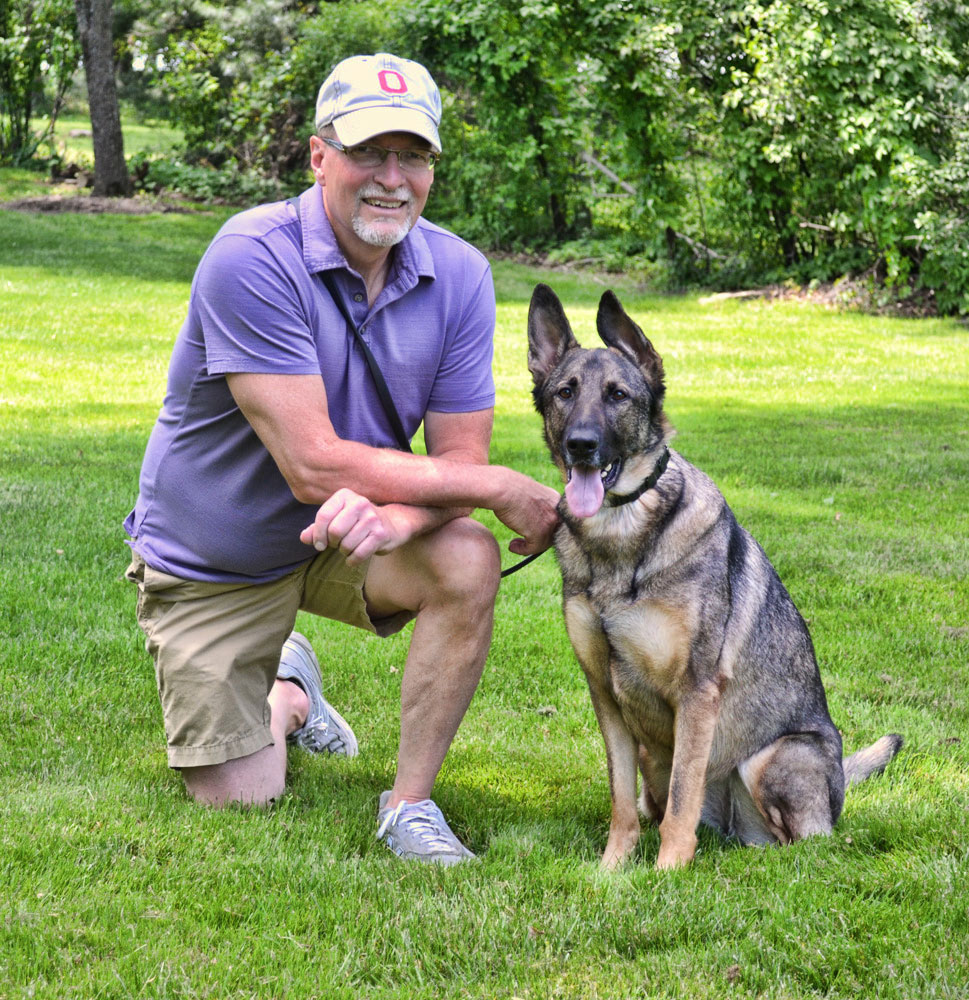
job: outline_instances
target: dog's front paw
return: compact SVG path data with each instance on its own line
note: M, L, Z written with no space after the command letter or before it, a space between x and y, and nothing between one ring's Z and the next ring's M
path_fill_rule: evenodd
M694 836L677 841L666 840L661 842L660 848L656 864L656 869L665 870L684 866L690 863L694 858L696 849L696 838Z
M676 868L684 867L690 863L693 858L671 852L665 853L661 850L656 863L656 870L668 870Z
M600 866L604 871L612 871L620 867L625 859L624 857L614 852L607 852L601 857Z
M637 845L639 837L638 824L636 829L625 832L621 835L611 835L605 849L601 862L601 867L606 870L614 870L625 862L633 853Z

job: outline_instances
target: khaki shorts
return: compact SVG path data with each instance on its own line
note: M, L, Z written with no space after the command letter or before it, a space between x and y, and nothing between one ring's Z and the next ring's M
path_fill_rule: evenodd
M217 764L248 755L272 744L268 696L275 679L282 647L293 628L298 609L339 621L385 636L399 631L413 616L409 611L371 622L362 591L368 563L349 568L339 550L327 549L303 566L279 580L263 584L220 584L186 580L151 568L136 552L125 576L138 585L137 618L154 661L166 732L169 765L176 768Z

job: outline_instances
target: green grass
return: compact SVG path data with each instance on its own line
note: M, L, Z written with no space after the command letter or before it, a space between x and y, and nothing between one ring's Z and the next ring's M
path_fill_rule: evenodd
M384 642L308 616L300 622L324 661L328 694L353 723L363 750L353 762L292 756L289 795L273 811L208 812L191 804L166 764L153 676L135 620L121 522L135 497L140 456L163 394L168 353L184 313L194 263L224 216L33 217L0 210L0 997L437 998L965 998L969 990L966 814L969 806L969 592L969 332L952 321L891 321L796 304L720 303L642 295L630 282L613 282L664 357L677 448L716 478L740 519L764 545L811 625L834 717L852 750L891 730L903 733L907 744L885 776L851 790L834 836L785 849L745 850L702 831L697 861L686 871L656 873L657 833L645 830L636 862L609 876L596 869L610 815L604 754L584 683L560 623L558 571L550 554L502 584L489 668L440 775L435 797L481 862L449 871L402 866L374 839L376 798L394 773L400 675L408 634ZM524 335L528 296L536 280L548 280L563 298L580 340L592 342L600 281L499 262L495 459L555 483L530 403Z
M90 133L90 119L78 116L61 116L56 123L53 144L44 143L37 152L38 159L56 152L64 163L76 163L93 170L93 144L90 135L70 133ZM0 167L0 203L28 197L41 197L46 195L79 193L75 186L50 183L49 174L37 159L37 169ZM123 120L124 147L127 158L136 153L166 153L175 150L181 141L181 133L164 122L137 122L126 116ZM40 132L46 123L40 119L33 122L36 131Z
M176 148L182 140L182 133L165 122L136 121L129 114L123 117L124 148L126 156L141 152L167 152ZM78 159L93 163L93 144L90 136L91 124L90 119L83 116L69 115L59 117L55 125L54 148L69 160ZM39 132L45 123L38 121L35 126Z

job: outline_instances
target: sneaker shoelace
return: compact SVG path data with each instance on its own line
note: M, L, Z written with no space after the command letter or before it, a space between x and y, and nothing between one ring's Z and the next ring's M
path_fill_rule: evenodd
M344 748L344 741L338 732L330 731L327 719L320 717L304 727L305 731L300 738L304 746L318 751L327 750L332 753Z
M442 828L443 818L436 806L429 800L423 803L411 804L403 801L385 817L377 832L377 837L381 838L390 826L401 822L415 838L430 850L449 851L455 850L453 840L449 838Z

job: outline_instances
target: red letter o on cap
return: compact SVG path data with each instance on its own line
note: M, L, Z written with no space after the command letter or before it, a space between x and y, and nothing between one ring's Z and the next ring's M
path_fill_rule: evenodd
M402 94L407 92L407 85L405 80L399 72L391 70L383 70L378 73L378 79L381 89L385 92L395 94Z

